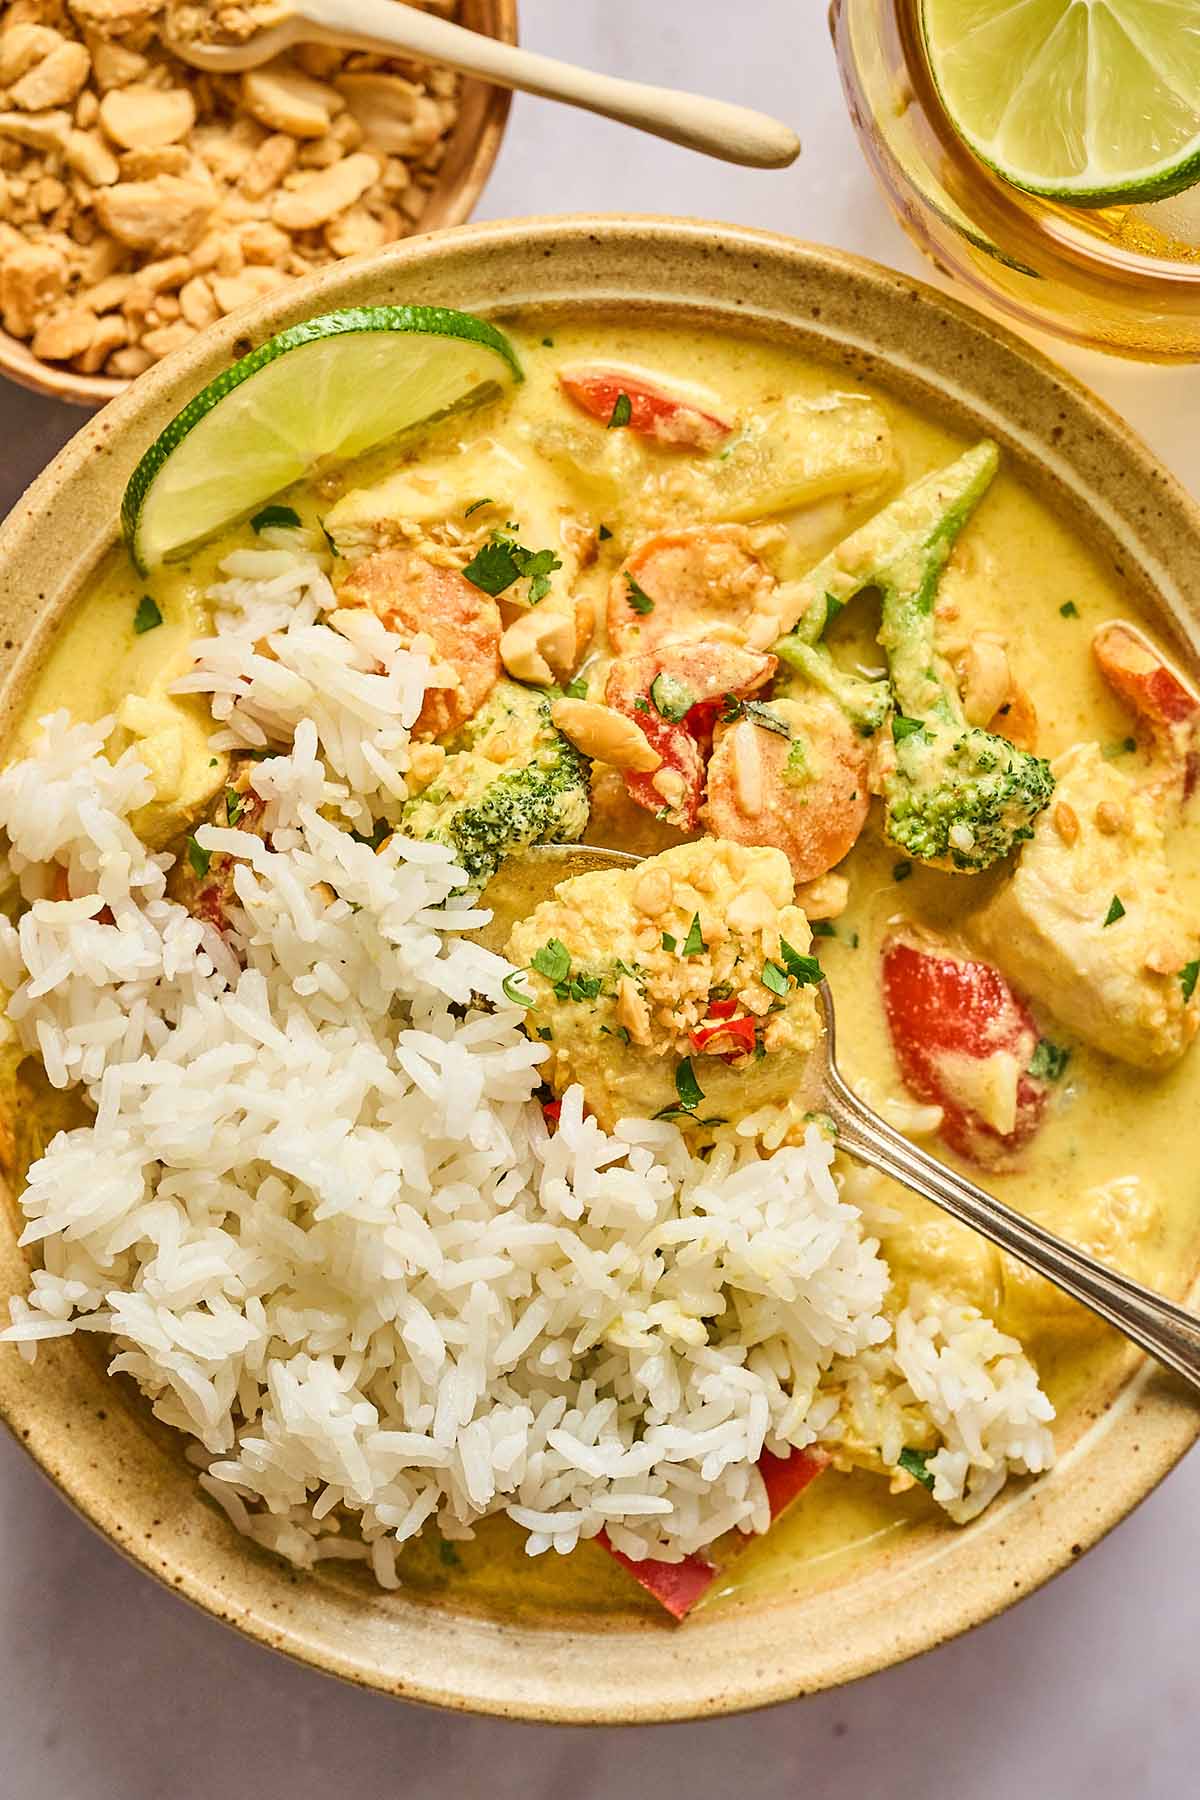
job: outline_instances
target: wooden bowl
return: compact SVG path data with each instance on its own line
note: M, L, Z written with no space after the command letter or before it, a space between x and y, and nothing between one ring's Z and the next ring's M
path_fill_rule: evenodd
M447 145L446 155L431 189L415 235L459 225L470 218L491 172L506 127L512 96L510 91L479 80L463 78L459 114ZM30 390L60 401L95 410L131 386L129 379L85 375L67 366L45 362L34 356L29 344L0 329L0 374ZM480 33L514 45L518 40L517 0L460 0L461 23Z
M436 1602L412 1592L385 1593L343 1564L303 1576L239 1536L198 1488L179 1437L158 1426L130 1384L105 1376L103 1347L83 1335L44 1344L33 1367L0 1347L0 1414L65 1496L110 1540L160 1581L253 1638L332 1673L384 1692L460 1709L555 1722L638 1722L713 1715L815 1691L894 1664L994 1615L1068 1565L1138 1503L1196 1439L1200 1412L1181 1388L1118 1347L1059 1423L1060 1463L1046 1478L1013 1484L983 1517L963 1530L934 1521L880 1539L850 1568L828 1561L716 1602L679 1627L636 1606L633 1586L600 1580L588 1606L468 1603L450 1587ZM427 301L503 316L526 305L550 320L600 308L622 318L665 318L762 335L867 378L966 432L995 436L1015 473L1040 487L1174 636L1195 644L1200 623L1200 513L1136 437L1077 383L998 325L914 281L849 256L747 229L672 220L580 218L493 223L417 239L324 271L220 322L149 372L75 436L0 527L0 729L11 715L81 583L114 541L120 493L138 457L183 403L238 353L297 320L337 306ZM29 1271L12 1202L0 1218L0 1301L27 1288Z

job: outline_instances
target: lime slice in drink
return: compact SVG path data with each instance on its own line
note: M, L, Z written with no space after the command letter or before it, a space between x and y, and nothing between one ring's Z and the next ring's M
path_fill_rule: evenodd
M144 571L249 513L318 465L351 458L405 430L491 390L498 391L523 377L514 349L500 331L472 315L436 308L400 306L350 309L319 316L279 333L220 375L190 401L143 456L129 481L121 507L122 528L136 566Z
M1165 198L1200 180L1200 4L1195 0L920 0L922 34L933 77L949 119L972 150L1002 178L1021 189L1073 205L1094 206Z

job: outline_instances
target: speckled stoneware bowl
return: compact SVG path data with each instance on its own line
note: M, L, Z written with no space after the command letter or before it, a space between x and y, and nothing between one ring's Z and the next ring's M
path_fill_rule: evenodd
M996 1613L1067 1565L1138 1503L1196 1438L1200 1414L1173 1383L1129 1356L1062 1421L1060 1464L1048 1478L1014 1487L966 1531L932 1524L887 1539L851 1570L755 1590L711 1606L680 1628L616 1599L588 1611L469 1611L450 1589L438 1602L382 1592L342 1564L303 1577L240 1538L196 1486L177 1437L156 1425L133 1388L104 1376L102 1348L85 1336L46 1344L31 1369L8 1346L0 1350L0 1410L16 1435L81 1514L156 1578L248 1635L334 1674L410 1699L515 1717L566 1722L637 1722L709 1715L781 1700L850 1680L926 1649ZM87 573L114 538L120 492L140 453L186 399L238 354L285 325L331 307L378 302L434 301L501 317L526 303L562 316L601 306L764 334L863 375L971 432L986 432L1120 570L1177 638L1195 643L1200 589L1200 514L1136 438L1080 387L996 325L910 280L842 254L743 229L665 220L602 218L512 222L464 228L329 270L219 324L144 377L76 435L0 529L0 704L10 712ZM11 1201L0 1226L0 1298L28 1282Z

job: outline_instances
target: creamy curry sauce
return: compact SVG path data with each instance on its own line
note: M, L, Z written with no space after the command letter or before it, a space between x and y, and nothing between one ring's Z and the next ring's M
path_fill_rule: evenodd
M1100 1054L1044 1021L1072 1053L1062 1087L1018 1169L982 1176L999 1197L1066 1236L1087 1242L1141 1280L1179 1295L1196 1268L1200 1206L1179 1157L1200 1106L1200 1053L1187 1054L1165 1074L1149 1075ZM1144 625L1131 592L1041 500L1004 467L965 532L965 553L949 574L968 627L999 632L1038 712L1038 753L1052 757L1079 739L1096 739L1133 768L1139 756L1122 749L1131 721L1098 673L1088 647L1095 627L1116 615ZM28 746L38 717L61 706L82 720L101 716L186 668L188 642L205 630L204 592L229 549L256 541L246 524L144 582L121 554L109 559L64 627L34 682L8 754ZM846 375L769 345L730 336L605 322L602 328L574 325L512 330L528 379L510 398L436 428L437 450L502 440L510 413L534 424L570 415L555 380L559 366L580 361L629 362L707 387L738 412L784 397L872 392ZM905 1100L880 997L880 944L898 919L953 934L1000 874L950 875L918 866L897 881L898 851L881 837L877 805L841 872L850 878L849 901L817 948L836 995L841 1063L876 1101ZM1116 1340L1085 1313L1009 1264L986 1244L889 1183L877 1182L870 1204L893 1209L884 1247L900 1279L920 1273L971 1300L1020 1335L1060 1413L1107 1386L1120 1354ZM724 1570L721 1593L780 1582L822 1583L913 1526L950 1531L920 1488L894 1496L876 1475L854 1470L815 1482L764 1540L753 1542ZM494 1605L518 1599L521 1607L657 1608L610 1559L588 1545L567 1559L525 1556L522 1533L504 1518L492 1518L470 1543L445 1545L431 1532L404 1548L399 1567L406 1586ZM963 451L964 440L884 393L874 393L891 429L898 474L885 497ZM303 486L284 497L310 524L325 514L335 496L380 481L407 455L419 461L430 442L373 453L320 487ZM644 811L594 812L589 838L649 852L679 839ZM840 660L878 666L877 605L868 594L853 602L829 633ZM1195 806L1169 840L1172 877L1192 916L1200 915L1200 823ZM801 564L814 562L881 500L862 508L801 513L794 524ZM1098 1218L1094 1191L1121 1178L1134 1185L1137 1203L1114 1223ZM596 594L602 622L604 590L627 545L616 541L579 580ZM148 584L164 618L162 627L137 637L130 622ZM28 1122L35 1139L51 1120Z

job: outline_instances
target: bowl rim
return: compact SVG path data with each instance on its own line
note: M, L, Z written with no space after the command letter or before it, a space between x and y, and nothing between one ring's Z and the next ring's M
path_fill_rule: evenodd
M426 207L410 236L419 236L464 224L470 218L491 175L506 129L512 105L513 91L476 78L463 77L463 106L447 141L446 161L451 163L461 143L463 116L478 111L478 125L470 151L463 161L454 185L442 193L440 178L429 191L433 204ZM135 379L83 374L69 366L46 362L34 355L29 343L0 328L0 378L47 398L83 408L96 409L128 390ZM483 33L504 44L518 44L518 0L472 0L492 14L495 28ZM228 317L240 317L241 311L253 311L254 302ZM357 259L341 258L339 264ZM294 276L292 282L308 279Z
M34 1379L9 1346L0 1355L0 1416L77 1511L144 1570L245 1635L358 1685L455 1710L556 1723L645 1723L715 1716L788 1700L870 1674L955 1637L1036 1589L1096 1543L1158 1484L1200 1434L1200 1413L1180 1386L1132 1355L1084 1411L1079 1431L1051 1476L1018 1485L968 1530L976 1554L954 1581L929 1577L965 1538L957 1532L916 1567L895 1556L835 1591L842 1604L841 1633L831 1642L787 1595L700 1612L680 1630L640 1618L610 1626L574 1615L505 1620L355 1592L352 1605L331 1580L297 1576L232 1534L212 1509L165 1522L167 1550L142 1542L139 1491L88 1463L81 1419L52 1351ZM924 381L943 411L993 419L1009 447L1070 493L1118 547L1132 537L1140 579L1154 586L1174 626L1196 639L1196 609L1184 589L1200 593L1200 509L1125 423L1073 377L992 319L922 283L853 255L748 227L648 215L580 215L494 221L407 240L373 256L331 266L216 324L143 377L65 445L0 528L0 609L24 545L49 532L64 493L84 504L98 455L130 468L147 436L228 357L296 318L362 299L364 287L439 271L453 284L467 271L495 315L520 307L554 313L553 258L576 270L574 295L557 303L581 311L619 303L690 314L697 323L777 327L875 365L867 371L893 388ZM16 694L95 557L67 559L29 608L45 620L14 660L3 693ZM403 1651L390 1668L371 1661L361 1646L385 1608ZM1176 555L1180 576L1154 546L1151 514ZM621 278L581 285L590 266L621 270ZM807 302L817 294L839 298L838 317ZM753 302L762 282L790 298ZM118 1451L93 1425L92 1450ZM495 270L522 270L507 290ZM146 1421L127 1425L130 1447Z

